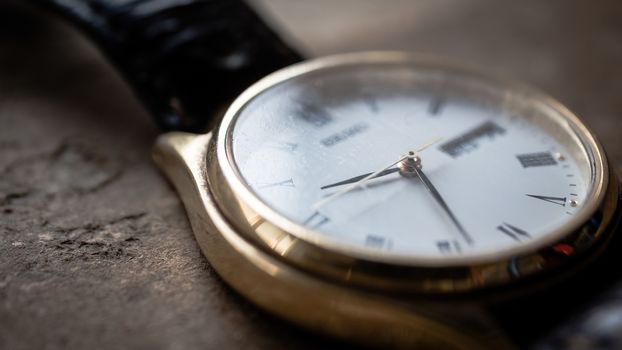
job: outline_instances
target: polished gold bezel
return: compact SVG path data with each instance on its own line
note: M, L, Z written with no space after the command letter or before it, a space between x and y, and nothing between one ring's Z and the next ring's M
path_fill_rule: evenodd
M209 146L206 164L207 177L211 191L224 216L228 218L244 237L268 252L302 269L346 283L380 288L434 292L463 291L523 277L556 266L598 242L611 216L610 204L617 201L604 200L615 192L615 181L611 181L606 159L601 147L593 135L577 117L555 100L532 89L435 58L415 56L410 54L391 52L368 52L334 56L306 62L286 68L263 79L244 92L230 107ZM528 96L556 111L551 116L560 127L565 127L580 142L591 167L591 191L581 210L566 224L542 238L499 252L472 257L449 257L441 259L426 259L370 251L337 242L287 219L262 202L244 182L235 165L231 150L231 131L241 110L258 95L272 87L294 78L318 71L356 65L368 65L391 64L438 68L450 72L457 72L500 85L514 93ZM556 257L556 245L562 243L573 247L571 255L568 250ZM593 217L598 217L598 228L593 225ZM590 235L589 244L585 244L587 231Z

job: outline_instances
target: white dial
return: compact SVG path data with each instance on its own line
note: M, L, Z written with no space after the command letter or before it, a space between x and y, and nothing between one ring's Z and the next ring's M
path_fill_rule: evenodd
M405 257L440 259L450 256L470 257L496 253L541 240L571 223L594 191L590 153L563 114L539 98L466 73L409 65L361 65L304 74L276 85L259 94L241 108L225 134L229 141L230 164L243 184L276 214L317 236L317 240L331 242L365 251Z

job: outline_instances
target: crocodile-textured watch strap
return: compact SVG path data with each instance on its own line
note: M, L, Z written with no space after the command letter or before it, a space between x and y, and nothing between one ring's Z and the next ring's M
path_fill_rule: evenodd
M258 16L243 0L34 0L59 12L87 33L119 69L132 86L135 92L154 116L162 130L205 131L210 125L216 112L220 111L236 96L253 82L275 70L301 60L301 56L285 44Z

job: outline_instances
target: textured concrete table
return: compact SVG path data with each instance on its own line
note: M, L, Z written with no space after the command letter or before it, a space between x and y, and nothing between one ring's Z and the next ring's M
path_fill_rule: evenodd
M336 343L302 331L257 310L226 287L203 258L195 242L178 197L150 161L150 147L158 132L120 78L87 41L55 18L30 10L18 1L0 1L0 349L203 349L208 348L241 349L315 348ZM540 87L579 113L600 137L615 165L622 164L622 118L622 6L620 1L475 1L455 0L419 1L265 1L260 2L265 13L273 16L276 26L312 55L364 49L398 49L443 54ZM622 348L622 303L609 303L579 317L561 331L572 333L576 344L587 344L580 331L594 326L603 332L602 348Z

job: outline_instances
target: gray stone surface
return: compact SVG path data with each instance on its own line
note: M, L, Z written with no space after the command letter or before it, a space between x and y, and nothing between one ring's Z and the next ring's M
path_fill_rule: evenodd
M150 161L150 150L157 131L121 79L86 40L58 20L25 7L22 1L0 1L0 349L200 349L209 348L240 349L318 348L338 344L290 326L254 308L225 286L199 252L178 197ZM615 166L622 163L621 115L622 111L622 3L618 0L600 1L559 0L555 1L440 0L434 1L303 1L255 1L293 41L314 55L365 49L400 49L441 54L535 85L560 99L584 118L602 140ZM621 348L622 318L620 308L606 306L584 315L564 330L575 333L596 324L610 340L602 348ZM594 322L594 313L604 312L603 322Z

